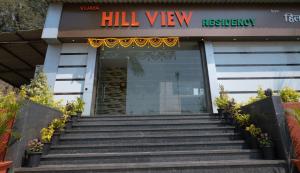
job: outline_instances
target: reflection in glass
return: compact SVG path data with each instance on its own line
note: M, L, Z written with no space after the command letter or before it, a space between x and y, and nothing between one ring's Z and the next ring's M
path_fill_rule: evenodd
M100 57L98 75L99 77L97 90L96 111L97 114L176 114L207 112L203 72L199 48L197 42L182 42L180 47L168 48L119 48L100 50Z

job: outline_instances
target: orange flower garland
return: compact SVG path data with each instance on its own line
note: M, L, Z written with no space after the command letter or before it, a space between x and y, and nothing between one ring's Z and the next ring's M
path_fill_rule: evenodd
M113 48L117 46L117 45L126 48L130 46L135 46L133 45L140 47L144 47L147 45L151 46L156 48L162 46L173 47L177 45L179 45L179 37L166 37L164 38L105 38L101 39L93 38L88 38L88 42L92 47L97 48L105 46L109 48Z

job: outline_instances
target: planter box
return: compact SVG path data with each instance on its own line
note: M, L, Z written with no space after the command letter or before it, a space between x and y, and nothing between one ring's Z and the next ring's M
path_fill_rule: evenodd
M11 132L9 131L5 133L4 132L3 136L0 137L0 161L4 161L7 149L7 145L8 145L11 134ZM10 130L12 129L14 122L14 120L12 120L8 122L7 125L7 129Z
M7 170L11 167L12 163L11 161L7 161L3 162L0 162L0 173L7 173Z

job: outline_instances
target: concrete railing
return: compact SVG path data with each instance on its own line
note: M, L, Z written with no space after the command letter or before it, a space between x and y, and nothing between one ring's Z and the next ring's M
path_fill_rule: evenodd
M16 167L21 167L22 165L22 160L24 156L24 154L28 141L35 138L40 137L40 130L45 127L47 127L50 122L55 118L62 116L62 113L59 111L46 106L31 102L32 101L25 101L17 115L16 121L13 130L21 137L20 140L16 141L13 145L9 147L6 156L6 160L10 160L13 161L13 166Z

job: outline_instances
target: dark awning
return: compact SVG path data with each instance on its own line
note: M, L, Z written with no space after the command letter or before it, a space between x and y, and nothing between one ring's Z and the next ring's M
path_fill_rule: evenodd
M47 45L41 38L42 30L23 31L4 33L0 33L0 79L16 87L29 82L31 78L33 78L35 70L36 65L42 65L44 62Z
M300 3L300 1L298 0L47 0L50 2L55 2L74 3Z

